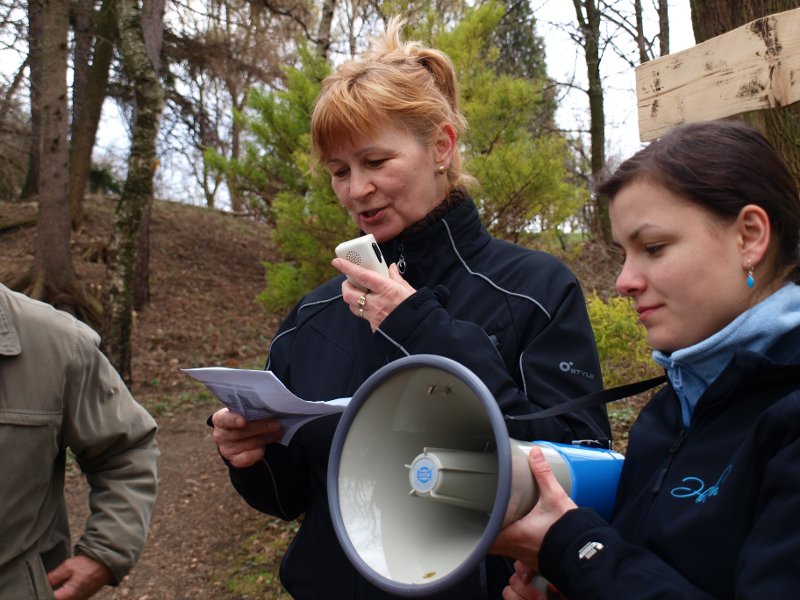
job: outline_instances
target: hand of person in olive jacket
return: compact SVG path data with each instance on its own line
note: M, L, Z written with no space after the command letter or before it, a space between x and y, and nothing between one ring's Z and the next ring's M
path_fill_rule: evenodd
M77 555L66 560L48 574L48 581L53 588L55 600L84 600L89 598L107 584L111 583L113 575L107 566L85 555Z
M234 467L243 468L251 466L263 458L265 454L265 446L280 441L283 435L282 427L279 420L272 418L248 421L242 416L223 408L212 415L212 423L214 427L213 438L222 456L230 462Z
M346 275L353 278L370 291L366 292L346 280L342 283L342 299L349 307L353 314L369 321L372 332L376 331L385 318L401 303L417 291L403 278L395 264L389 265L389 278L340 258L333 259L332 265ZM363 305L359 304L359 298L364 298Z
M534 447L529 452L529 465L539 492L539 498L533 509L525 516L502 529L491 548L490 553L513 557L531 569L538 570L539 554L544 537L551 526L567 512L577 507L558 482L540 448Z

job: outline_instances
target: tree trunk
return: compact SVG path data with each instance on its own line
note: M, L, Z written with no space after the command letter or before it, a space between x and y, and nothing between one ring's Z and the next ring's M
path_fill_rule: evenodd
M238 185L237 178L235 177L226 177L226 181L229 193L232 213L241 213L245 211L244 201ZM230 160L235 162L240 160L241 155L241 142L242 126L239 119L233 119L231 127L231 141ZM242 112L244 110L246 94L240 94L238 84L231 78L227 76L224 80L227 91L233 103L234 111Z
M67 43L69 23L69 0L41 0L39 6L41 13L41 87L38 95L41 112L41 129L37 138L41 141L40 155L41 161L37 181L39 193L39 208L34 268L23 288L28 294L92 322L97 320L96 309L80 286L72 261L70 244L71 232L67 199L68 163L68 142L67 67Z
M42 4L40 0L28 0L28 40L29 52L28 61L30 68L30 98L31 120L31 140L26 178L21 193L21 198L24 199L36 196L38 192L37 187L41 157L41 106L42 74Z
M648 51L646 46L644 30L644 20L641 0L634 0L634 9L636 28L636 44L639 51L639 63L646 63L649 59Z
M149 270L150 246L150 224L152 212L152 201L145 204L139 236L139 240L134 271L133 309L138 312L142 311L146 305L150 301Z
M660 52L658 56L665 56L670 53L669 32L670 32L669 17L669 0L658 0L659 35Z
M73 19L74 44L73 59L72 111L70 134L74 137L75 130L82 108L89 76L89 60L91 51L93 0L78 0L74 2Z
M71 259L69 215L66 196L68 169L68 115L66 74L67 70L67 40L69 8L69 0L32 0L31 4L39 4L41 11L41 87L37 95L39 99L41 112L40 151L41 162L37 182L40 206L37 226L36 263L37 278L32 293L34 297L51 301L61 292L68 288L70 280L75 280L76 276Z
M245 207L243 198L238 185L234 177L226 178L230 197L231 209L234 213L239 213L244 212ZM241 145L241 125L235 119L231 129L231 152L230 159L233 161L238 161L240 157L241 153L240 149Z
M591 171L593 181L599 178L605 166L605 117L603 97L603 87L600 66L601 62L600 47L600 30L601 14L596 0L573 0L578 26L581 33L587 69L590 122ZM612 243L607 201L597 198L595 208L596 228L604 242L608 244Z
M8 87L4 90L5 94L0 105L0 122L5 123L9 118L9 112L12 107L16 106L15 101L15 97L24 80L25 72L29 64L30 57L26 57L25 61L21 64Z
M136 104L127 176L122 195L115 216L114 230L109 248L109 270L108 283L104 300L105 312L104 345L107 355L128 385L132 383L131 356L132 313L134 294L134 272L142 222L148 203L152 202L154 173L158 163L156 157L156 141L163 109L163 91L154 62L148 52L143 16L145 9L140 9L136 0L119 0L117 5L119 38L124 65L134 87ZM158 16L164 15L159 11L151 11Z
M701 42L736 28L758 18L799 7L797 0L725 0L690 0L691 12L694 35L697 43Z
M113 57L114 41L116 34L116 17L114 9L114 0L105 0L96 16L94 55L84 90L82 108L77 114L77 122L73 124L73 135L70 147L69 203L72 226L77 229L83 221L83 201L92 162L92 152L95 144L97 130L106 94L110 65Z
M136 311L141 311L150 300L149 260L150 256L150 223L152 212L153 196L152 187L144 208L140 230L136 262L134 270L134 301L133 306ZM163 45L164 30L163 23L166 0L148 0L142 4L142 25L146 52L157 78L161 70L161 53ZM159 163L154 151L154 174ZM163 90L160 85L160 79L157 79L162 97L162 111L163 109ZM153 136L158 136L158 125Z
M745 0L733 3L728 0L690 0L694 35L697 43L701 42L741 26L751 21L773 14L796 8L798 4L797 0ZM789 165L796 179L800 184L800 108L800 104L795 103L786 107L752 112L744 115L744 119L760 129L782 155Z
M331 40L331 32L333 17L336 5L336 0L323 0L320 19L317 34L316 49L320 56L327 58L330 50Z

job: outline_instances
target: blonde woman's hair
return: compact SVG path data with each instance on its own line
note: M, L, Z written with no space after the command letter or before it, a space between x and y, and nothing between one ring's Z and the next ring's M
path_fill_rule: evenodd
M391 17L383 34L372 39L370 47L361 58L345 62L323 81L321 91L316 100L311 118L311 151L314 165L318 166L346 140L373 135L382 127L394 127L408 132L426 146L433 144L443 123L450 123L457 138L467 129L467 121L458 108L458 84L453 63L447 55L435 49L423 47L419 41L401 41L400 34L404 21L398 17ZM460 152L456 148L447 174L451 189L463 188L473 183L475 179L462 171Z

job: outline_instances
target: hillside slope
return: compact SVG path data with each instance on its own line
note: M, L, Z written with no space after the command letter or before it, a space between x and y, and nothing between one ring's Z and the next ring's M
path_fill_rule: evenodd
M278 317L267 318L254 297L265 285L262 263L272 255L266 224L248 218L172 202L155 202L151 227L151 301L136 318L133 340L133 390L144 403L159 402L159 394L195 388L179 370L184 367L214 364L251 367L263 365L268 342L278 323ZM88 201L86 222L83 230L73 235L73 261L80 277L92 290L101 285L106 267L97 259L111 232L114 204L110 198L92 197ZM0 281L6 282L32 265L35 248L35 227L26 227L0 235ZM35 206L0 203L0 224L35 214Z

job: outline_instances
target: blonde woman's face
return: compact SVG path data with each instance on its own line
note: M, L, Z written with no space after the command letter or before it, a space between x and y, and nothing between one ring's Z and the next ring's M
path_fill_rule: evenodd
M379 243L393 239L405 229L423 218L446 197L449 187L447 176L438 173L438 168L447 158L436 145L428 148L407 132L394 128L382 128L376 135L359 137L346 141L327 158L325 165L331 176L332 187L341 204L345 207L359 229L373 234Z

